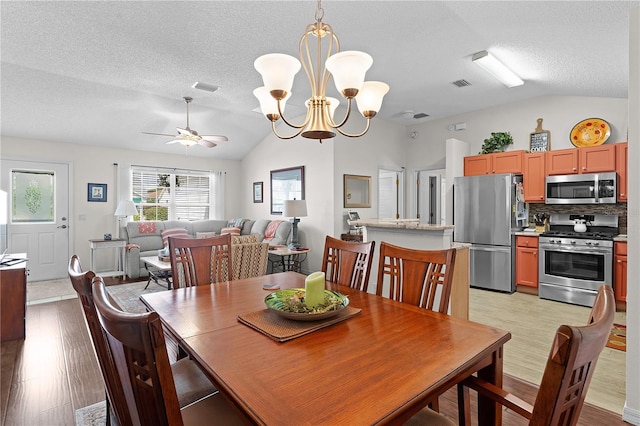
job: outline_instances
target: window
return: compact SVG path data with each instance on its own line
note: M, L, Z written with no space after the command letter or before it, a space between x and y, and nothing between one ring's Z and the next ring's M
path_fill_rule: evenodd
M204 172L181 170L161 169L133 166L132 171L132 188L133 200L138 209L138 215L134 216L133 221L158 220L198 220L210 218L211 202L212 198L211 191L210 177L208 173Z

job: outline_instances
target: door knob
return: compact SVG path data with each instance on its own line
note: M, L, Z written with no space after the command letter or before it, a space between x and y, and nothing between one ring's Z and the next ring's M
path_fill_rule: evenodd
M59 228L66 229L67 227L67 225L63 225L56 227Z

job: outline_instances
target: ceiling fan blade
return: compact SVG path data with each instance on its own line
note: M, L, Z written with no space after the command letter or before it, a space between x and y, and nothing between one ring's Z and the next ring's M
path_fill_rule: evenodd
M165 134L159 133L145 132L141 132L143 134L154 135L165 136L174 137L177 135L173 134Z
M173 140L172 140L168 142L165 143L167 144L181 143L182 141L179 139L175 139Z
M212 148L218 145L217 144L213 142L203 139L202 139L197 143L205 147Z
M204 139L206 139L215 141L219 142L224 141L228 141L228 139L226 136L220 135L199 135Z

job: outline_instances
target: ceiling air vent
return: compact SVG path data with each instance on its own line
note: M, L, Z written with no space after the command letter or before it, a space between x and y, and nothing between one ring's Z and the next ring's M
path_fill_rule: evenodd
M470 86L471 84L470 82L464 79L460 79L451 83L456 86L461 88L462 87Z
M415 119L419 119L424 118L429 116L428 114L424 113L417 113L413 115L414 120Z

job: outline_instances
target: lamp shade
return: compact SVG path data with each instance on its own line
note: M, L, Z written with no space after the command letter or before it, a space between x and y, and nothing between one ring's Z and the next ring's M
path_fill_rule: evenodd
M306 200L297 200L285 200L284 202L283 217L306 217L307 213Z
M120 201L114 214L114 216L119 216L123 217L130 216L137 214L137 209L133 201L129 200Z
M264 84L268 92L275 90L283 90L288 93L291 91L295 74L301 69L301 64L299 60L289 55L275 53L261 56L254 61L254 67L262 76Z
M373 60L371 56L363 52L357 51L343 51L335 54L329 57L326 62L326 68L333 76L335 85L339 92L344 94L344 89L355 89L360 90L364 82L366 71L371 67Z
M383 97L389 90L389 86L385 83L377 81L368 81L363 84L362 88L356 96L356 101L359 111L366 116L365 112L368 111L378 112L381 108Z
M275 115L279 115L277 100L271 96L270 92L263 85L262 87L256 88L253 92L254 96L259 100L260 106L262 113L266 116L270 114ZM284 113L286 102L291 95L291 93L287 93L286 97L280 101L280 106L283 113Z

